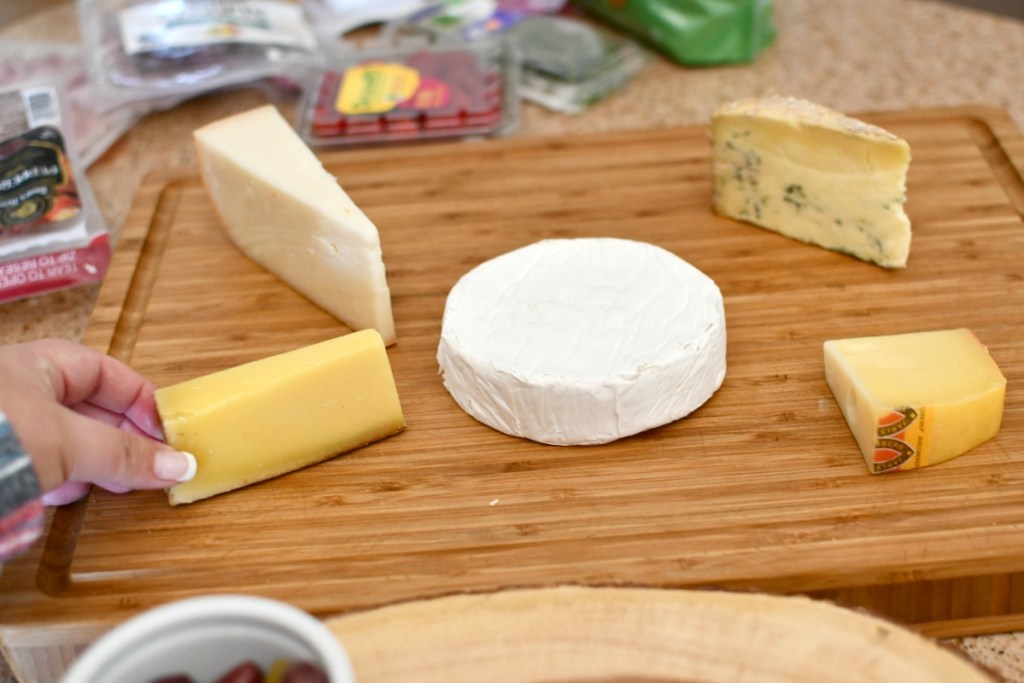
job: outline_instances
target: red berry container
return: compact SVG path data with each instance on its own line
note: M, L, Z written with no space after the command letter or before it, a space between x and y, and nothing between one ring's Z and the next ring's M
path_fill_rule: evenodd
M500 37L469 43L438 43L415 37L338 50L330 59L330 66L316 75L307 86L296 126L308 145L316 147L387 144L449 138L490 137L508 134L519 124L518 63L504 38Z

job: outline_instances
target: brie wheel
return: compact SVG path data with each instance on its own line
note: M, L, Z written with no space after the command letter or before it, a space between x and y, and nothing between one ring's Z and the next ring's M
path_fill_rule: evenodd
M723 382L726 369L726 329L721 291L709 277L672 253L649 243L613 238L582 238L543 240L485 262L462 277L447 296L437 357L445 386L461 408L481 422L504 433L552 445L602 444L683 418L707 401Z

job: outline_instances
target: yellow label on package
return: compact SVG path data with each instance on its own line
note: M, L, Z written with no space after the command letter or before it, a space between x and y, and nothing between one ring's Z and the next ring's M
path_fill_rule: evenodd
M873 469L876 473L893 470L907 470L927 466L932 428L927 409L908 406L902 406L893 409L890 413L879 418L874 453Z
M347 70L336 100L335 107L338 112L350 115L380 113L388 112L414 95L420 84L420 75L417 70L401 64L380 62L358 65Z

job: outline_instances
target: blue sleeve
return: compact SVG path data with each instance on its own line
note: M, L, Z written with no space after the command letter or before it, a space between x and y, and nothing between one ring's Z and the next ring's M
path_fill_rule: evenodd
M23 449L5 415L0 411L0 561L23 552L38 538L42 530L43 508L40 499L40 485L29 455Z

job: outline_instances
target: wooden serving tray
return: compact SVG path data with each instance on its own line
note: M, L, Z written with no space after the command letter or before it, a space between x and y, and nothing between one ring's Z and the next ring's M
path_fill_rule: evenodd
M379 683L450 683L454 681L486 681L490 683L593 682L675 683L732 681L746 683L862 683L866 681L910 681L934 683L995 683L999 679L973 666L959 652L879 618L803 597L717 591L607 587L559 586L456 595L411 601L328 619L326 623L347 650L357 680Z
M57 510L45 546L4 568L0 581L0 641L23 676L42 681L101 631L142 610L174 599L216 592L252 593L285 600L324 618L400 601L458 592L565 584L714 588L804 594L874 611L938 636L1024 628L1024 167L1024 139L1004 113L983 107L864 115L908 140L913 150L907 209L915 229L909 267L893 272L712 214L708 128L695 126L551 139L521 139L327 153L323 162L380 229L399 338L389 353L409 427L404 432L318 466L191 505L171 508L160 491L113 495L98 490L85 502ZM443 389L435 358L445 297L459 276L486 259L546 237L615 236L649 241L675 252L715 279L724 294L728 334L728 373L722 389L700 410L676 423L604 446L553 447L505 436L466 416ZM237 252L226 239L198 177L150 177L139 192L88 331L87 342L131 364L161 386L343 334L348 329ZM973 328L1009 379L1003 425L998 437L950 463L912 472L870 476L823 377L822 342L829 338L957 327Z

